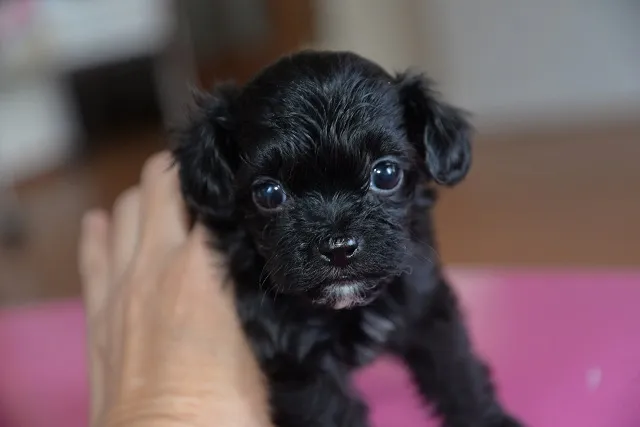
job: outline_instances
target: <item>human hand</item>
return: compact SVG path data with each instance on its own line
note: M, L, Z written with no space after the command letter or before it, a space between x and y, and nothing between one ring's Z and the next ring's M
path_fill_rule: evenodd
M269 426L267 395L260 370L245 338L235 309L232 286L224 283L223 257L208 248L206 230L199 225L189 232L175 168L168 153L161 153L151 158L144 167L140 186L129 190L119 197L110 215L102 211L91 212L84 217L79 252L79 266L83 285L88 326L91 387L91 423L92 427L169 426Z

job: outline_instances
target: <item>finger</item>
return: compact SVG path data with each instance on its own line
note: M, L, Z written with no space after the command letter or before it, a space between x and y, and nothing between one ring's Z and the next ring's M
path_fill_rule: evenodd
M210 260L216 260L221 257L217 250L217 240L201 223L197 222L190 233L188 239L189 252L194 256L204 257Z
M143 169L141 187L142 235L142 241L151 246L173 243L181 244L185 241L188 233L185 208L180 190L177 169L173 166L171 156L167 151L155 155L148 160Z
M194 245L198 245L204 247L215 247L217 241L215 238L202 223L196 222L189 236L190 244Z
M111 266L113 277L118 278L122 276L132 261L140 238L140 192L137 187L133 187L121 194L116 201L114 205L111 228Z
M200 283L209 283L213 281L217 286L222 286L222 283L227 275L228 266L226 256L217 248L217 239L200 223L196 223L189 236L187 255L190 261L189 270L195 273L201 272L203 281Z
M109 218L106 212L99 210L87 213L82 222L78 256L79 268L87 314L92 316L104 304L109 282L109 225Z
M78 259L84 297L88 332L88 357L90 365L91 389L91 419L95 421L103 404L103 395L102 390L105 386L103 368L96 350L96 344L100 331L94 320L104 308L107 302L107 294L109 290L110 273L109 256L109 234L110 226L108 214L103 211L93 211L86 214L82 222Z

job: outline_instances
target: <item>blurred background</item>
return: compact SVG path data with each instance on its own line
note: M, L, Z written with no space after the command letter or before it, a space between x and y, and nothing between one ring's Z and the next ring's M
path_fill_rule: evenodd
M76 268L76 243L81 215L92 206L110 207L118 193L137 181L141 164L149 154L167 146L166 128L181 124L189 98L189 86L210 87L215 81L233 79L241 83L280 55L305 47L353 50L378 62L391 71L414 68L431 74L449 100L472 112L477 129L474 167L469 179L457 188L443 192L437 212L441 257L449 264L608 267L640 266L640 11L640 2L633 0L59 0L0 0L0 306L13 306L55 298L78 296L80 288Z

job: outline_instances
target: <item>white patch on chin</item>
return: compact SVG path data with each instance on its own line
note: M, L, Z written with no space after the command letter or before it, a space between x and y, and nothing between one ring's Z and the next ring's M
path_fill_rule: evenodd
M334 309L339 310L349 308L355 305L355 300L354 298L349 296L344 296L346 297L342 297L339 299L335 300L333 307Z
M326 291L326 300L329 301L332 307L337 310L350 308L354 306L363 304L364 302L363 288L361 284L357 283L351 284L344 284L332 286Z

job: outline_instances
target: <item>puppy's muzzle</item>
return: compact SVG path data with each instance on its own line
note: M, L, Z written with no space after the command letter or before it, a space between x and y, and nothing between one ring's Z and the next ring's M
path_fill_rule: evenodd
M343 237L345 238L329 239L321 243L317 247L317 253L322 261L328 264L343 268L347 266L353 259L357 253L361 243L355 237Z

